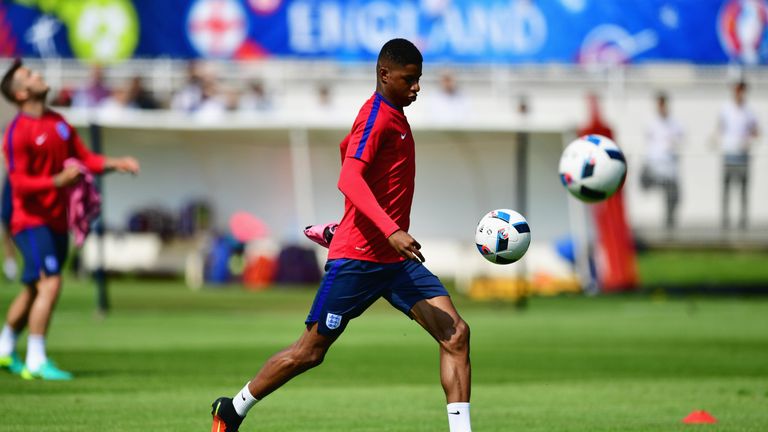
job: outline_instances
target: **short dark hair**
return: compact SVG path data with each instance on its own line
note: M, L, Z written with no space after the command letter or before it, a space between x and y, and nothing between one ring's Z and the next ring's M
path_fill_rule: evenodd
M377 60L377 64L380 64L385 61L401 66L412 64L421 65L423 61L422 55L416 46L411 42L405 39L400 38L396 38L385 43L380 52Z
M13 84L14 76L17 70L23 66L21 59L17 58L3 76L0 82L0 91L7 100L12 103L17 103L14 92Z
M735 89L739 91L745 91L748 89L748 85L746 81L742 80L741 80L736 83L735 84Z
M668 96L666 92L664 91L658 91L656 94L656 100L665 103L667 103L668 99Z

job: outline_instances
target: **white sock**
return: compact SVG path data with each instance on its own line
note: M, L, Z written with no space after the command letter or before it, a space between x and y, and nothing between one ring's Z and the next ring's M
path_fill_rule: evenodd
M16 332L6 323L3 328L0 334L0 356L7 356L14 352L15 350L18 337L18 333Z
M447 408L450 432L471 432L470 415L470 404L467 402L459 402L455 403L448 403Z
M248 412L259 400L254 397L253 396L248 388L248 384L246 384L244 388L233 397L233 404L236 411L239 416L244 418Z
M9 280L13 280L17 277L18 269L17 264L14 258L6 257L4 261L3 268L4 273L5 277Z
M45 345L45 336L41 335L36 335L30 334L28 337L26 364L27 369L31 371L37 371L47 360Z

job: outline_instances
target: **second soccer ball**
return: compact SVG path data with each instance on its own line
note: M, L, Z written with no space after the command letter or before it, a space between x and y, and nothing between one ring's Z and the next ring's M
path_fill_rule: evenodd
M575 197L585 202L591 203L601 201L611 196L623 185L627 170L625 158L619 147L609 138L599 135L586 135L575 140L566 147L562 154L559 165L559 173L562 184Z

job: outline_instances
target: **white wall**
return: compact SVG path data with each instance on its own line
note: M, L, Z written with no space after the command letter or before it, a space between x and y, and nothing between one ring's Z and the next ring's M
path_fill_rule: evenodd
M289 139L285 127L297 124L318 124L325 132L312 132L312 176L318 220L334 219L341 200L335 189L336 144L348 129L360 105L375 90L371 65L323 65L300 63L265 62L251 65L220 65L219 74L226 82L260 76L274 93L276 112L255 115L239 122L268 124L276 118L283 130L254 141L246 131L235 137L193 129L184 133L132 132L117 138L107 137L106 149L109 154L137 154L144 164L144 174L135 180L114 176L108 177L107 219L113 225L123 225L131 204L162 203L175 210L188 198L209 194L220 205L219 218L241 208L296 226L307 222L295 220L289 157L285 147ZM669 93L672 113L686 129L686 143L682 158L682 196L680 210L680 226L719 227L721 190L721 167L717 148L711 145L718 111L730 95L729 83L738 75L730 69L693 67L686 65L650 65L610 71L594 72L554 65L549 67L453 67L469 109L459 122L478 132L486 124L499 125L509 121L509 131L523 124L515 106L518 95L527 95L531 112L528 122L546 129L573 128L586 119L584 95L589 91L601 93L605 115L614 127L619 145L625 150L630 166L625 192L631 225L651 230L662 226L663 203L660 194L641 191L638 182L639 169L644 151L644 130L654 111L653 94L662 89ZM416 228L430 211L420 208L422 201L450 199L457 203L465 203L468 196L477 201L484 193L473 178L466 178L476 147L483 144L498 156L495 176L514 178L499 165L514 171L512 150L476 132L464 135L417 137L419 175L413 219ZM754 151L751 185L751 228L768 232L768 200L763 200L768 182L768 69L753 69L745 72L751 84L748 101L758 116L763 133ZM455 122L442 122L435 96L442 65L425 65L420 99L406 111L416 130L438 130ZM115 84L137 70L144 70L152 86L167 91L183 80L183 63L168 64L161 61L112 69L107 74ZM45 63L46 73L62 83L87 77L87 69L80 64ZM318 80L332 84L333 106L319 107L314 100ZM553 169L535 168L539 185L557 181ZM445 180L460 183L440 187L439 174L445 165L452 170ZM456 217L459 224L467 224L474 209ZM3 122L9 120L12 112L4 105L1 116ZM475 203L477 209L496 205L488 200ZM209 123L213 126L231 123L228 117ZM505 202L514 201L513 186L506 193ZM293 228L282 228L279 236L293 235ZM254 173L246 180L236 180L241 172ZM183 121L199 127L199 119L190 118ZM165 173L160 180L150 173ZM151 114L161 120L165 113ZM67 113L77 122L77 113Z
M263 219L272 229L275 236L289 241L299 238L302 226L339 219L343 210L342 196L336 187L339 169L339 142L347 132L342 129L312 129L309 134L311 198L314 203L314 214L301 215L294 199L294 183L288 130L241 129L212 131L131 129L104 128L105 153L113 155L132 154L142 161L142 174L137 177L110 175L105 180L104 218L111 228L124 228L131 210L148 205L157 205L176 212L189 199L206 198L215 207L217 225L224 229L230 214L243 209ZM411 232L423 238L449 238L471 244L476 223L485 212L498 208L517 208L515 160L516 136L515 132L443 131L414 128L414 136L417 142L417 173ZM529 154L529 210L526 214L538 239L551 239L568 233L567 198L555 173L563 138L555 132L531 134L531 145L537 148Z

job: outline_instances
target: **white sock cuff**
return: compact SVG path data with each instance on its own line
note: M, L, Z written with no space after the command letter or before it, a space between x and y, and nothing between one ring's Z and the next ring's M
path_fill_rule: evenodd
M449 427L450 432L471 432L470 410L470 406L469 402L458 402L456 403L451 403L447 404Z
M2 332L2 336L8 336L16 338L16 336L17 338L19 333L14 330L8 323L3 324Z
M233 404L235 409L237 413L240 417L245 417L248 412L259 400L254 397L250 392L248 388L248 382L233 398Z
M451 403L447 404L447 409L449 413L458 411L461 412L466 412L468 413L470 409L470 403L468 402L454 402L456 403Z
M34 345L37 347L41 347L44 351L45 347L45 336L43 335L29 334L27 339L28 343L28 345Z
M27 348L26 365L29 370L35 371L47 361L45 342L45 335L29 334L27 340Z
M6 323L3 327L0 333L0 355L9 355L15 350L18 337L18 333L14 331L10 325Z

